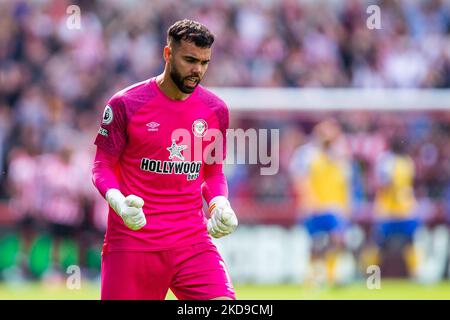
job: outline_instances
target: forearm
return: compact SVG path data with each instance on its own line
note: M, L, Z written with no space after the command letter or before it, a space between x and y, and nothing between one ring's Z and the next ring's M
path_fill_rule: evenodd
M202 185L202 191L201 189L202 194L205 199L205 201L209 204L211 200L215 197L220 196L228 197L228 187L226 178L223 172L221 164L214 164L212 165L208 165L205 171L204 181Z
M92 181L101 194L102 196L106 198L106 192L110 189L119 189L119 183L115 174L114 169L117 162L118 158L108 153L100 148L97 148L97 150L92 170Z
M114 211L122 218L125 225L129 228L135 231L141 229L146 223L145 215L142 208L144 205L144 200L136 195L129 195L126 197L122 194L119 188L119 183L114 172L118 157L114 156L99 148L97 148L96 154L92 171L92 181L102 195Z

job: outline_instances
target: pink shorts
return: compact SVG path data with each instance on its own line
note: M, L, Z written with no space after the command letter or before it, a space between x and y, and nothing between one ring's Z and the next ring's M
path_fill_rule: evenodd
M179 300L206 300L219 297L227 297L235 299L235 292L222 258L213 243L200 243L185 247L165 251L145 252L122 251L104 252L102 256L102 273L101 300L126 300L130 299L137 300L164 300L169 288Z

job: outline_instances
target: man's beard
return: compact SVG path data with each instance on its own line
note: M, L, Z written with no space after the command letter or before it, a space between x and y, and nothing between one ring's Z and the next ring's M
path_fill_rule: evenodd
M200 82L201 80L199 76L190 76L184 77L179 73L174 64L172 64L170 72L170 76L172 80L181 92L186 93L184 94L189 94L193 92ZM193 77L198 78L198 79L194 87L189 87L184 84L184 80L188 78Z

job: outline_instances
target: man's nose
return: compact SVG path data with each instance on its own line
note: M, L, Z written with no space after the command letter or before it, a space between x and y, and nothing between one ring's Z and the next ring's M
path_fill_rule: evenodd
M192 67L191 72L192 74L196 76L199 76L201 73L201 68L200 64L196 64Z

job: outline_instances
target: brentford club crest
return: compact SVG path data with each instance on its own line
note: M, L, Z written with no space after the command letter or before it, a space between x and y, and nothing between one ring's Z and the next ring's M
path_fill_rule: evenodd
M194 121L192 127L193 134L198 137L202 137L205 135L208 128L207 126L207 122L205 120L201 119L198 119Z

